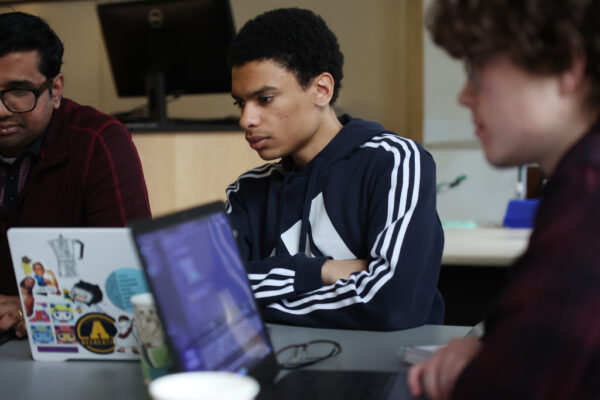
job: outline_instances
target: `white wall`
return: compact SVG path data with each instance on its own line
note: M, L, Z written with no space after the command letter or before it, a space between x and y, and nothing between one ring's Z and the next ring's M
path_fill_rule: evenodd
M452 59L432 42L427 30L424 35L424 143L436 161L438 170L438 182L451 181L461 174L466 174L468 178L455 188L438 196L438 211L442 220L457 219L473 219L480 222L501 224L509 198L514 198L517 179L517 168L501 169L492 168L486 161L480 145L473 132L470 114L466 108L460 106L456 100L465 78L464 71L461 63ZM425 11L433 0L425 0Z

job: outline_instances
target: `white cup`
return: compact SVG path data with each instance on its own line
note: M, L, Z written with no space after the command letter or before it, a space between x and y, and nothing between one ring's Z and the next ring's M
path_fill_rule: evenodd
M259 383L252 377L240 375L234 373L221 371L199 371L197 372L185 372L167 375L156 379L151 382L149 386L149 391L150 395L153 400L252 400L259 393L260 387Z

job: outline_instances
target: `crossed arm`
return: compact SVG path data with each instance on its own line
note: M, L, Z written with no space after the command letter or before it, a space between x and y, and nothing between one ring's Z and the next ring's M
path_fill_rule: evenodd
M332 284L339 280L347 280L352 273L360 272L366 270L368 264L367 260L357 259L352 260L327 260L323 265L321 272L321 279L325 285Z

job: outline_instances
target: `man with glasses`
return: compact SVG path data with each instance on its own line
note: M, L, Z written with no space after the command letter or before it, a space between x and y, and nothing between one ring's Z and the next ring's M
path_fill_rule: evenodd
M91 108L82 106L62 97L64 78L60 71L63 51L62 42L48 25L38 17L20 12L0 14L0 289L0 331L14 329L18 337L26 334L6 234L7 229L16 226L26 227L123 226L130 220L150 215L148 198L139 157L129 134L118 121Z

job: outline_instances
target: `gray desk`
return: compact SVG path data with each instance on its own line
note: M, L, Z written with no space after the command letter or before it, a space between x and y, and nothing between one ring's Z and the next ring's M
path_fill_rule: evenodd
M100 361L36 362L31 359L27 341L12 341L0 346L0 382L1 398L15 400L27 399L62 400L93 400L148 399L147 392L142 380L139 362L110 361ZM316 339L331 339L340 343L343 350L336 358L325 361L313 367L317 369L376 370L384 370L398 371L405 368L397 353L403 345L434 344L442 344L454 337L464 336L469 328L449 326L425 326L404 331L384 332L350 331L304 328L276 325L268 325L274 349L278 349L288 344L301 343Z

